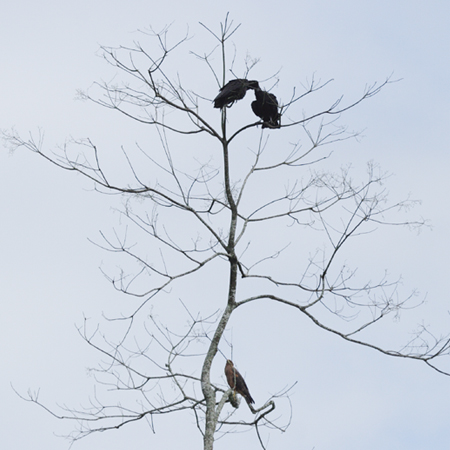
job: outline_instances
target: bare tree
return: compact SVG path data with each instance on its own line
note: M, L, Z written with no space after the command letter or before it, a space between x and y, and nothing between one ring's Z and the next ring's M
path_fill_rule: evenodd
M419 360L441 373L449 374L437 365L438 358L449 353L450 337L436 338L423 327L399 350L388 350L367 337L366 331L386 317L415 304L413 296L401 297L397 291L398 282L383 278L373 281L361 280L343 260L348 244L382 225L403 224L414 228L422 226L424 221L394 222L392 214L415 204L412 200L390 203L382 184L386 176L373 164L368 164L366 180L354 181L348 168L328 172L325 164L332 154L326 151L328 145L357 136L338 124L342 114L375 95L392 80L368 86L357 99L344 105L343 97L331 100L325 109L302 112L302 101L326 90L330 82L311 81L298 92L296 88L281 106L282 128L261 130L251 114L245 123L236 126L232 109L222 108L219 128L215 124L220 111L212 109L211 98L240 65L240 78L249 78L257 62L247 57L242 64L237 63L231 39L239 28L226 18L218 33L201 24L200 28L213 44L207 53L189 51L186 56L203 65L202 84L209 73L217 88L213 93L208 85L188 89L173 65L191 45L187 35L171 45L168 30L144 33L155 44L149 52L137 42L132 48L103 48L105 59L127 77L125 84L97 83L95 93L80 93L81 97L117 112L154 130L160 141L123 151L124 170L119 174L108 168L107 155L89 139L68 142L53 154L45 150L41 138L22 139L15 131L5 136L11 148L25 147L61 168L78 173L91 180L98 191L124 196L122 214L146 244L140 246L128 231L102 235L104 249L127 257L135 266L114 275L104 271L114 288L131 297L120 317L108 318L107 324L119 328L120 339L110 339L86 323L79 330L84 340L107 359L95 371L98 382L127 393L130 403L107 404L95 396L87 408L58 412L43 405L35 394L29 394L28 400L38 403L57 417L74 420L79 424L72 437L74 441L92 433L121 427L144 418L153 427L154 416L185 411L193 413L206 450L212 449L217 436L238 428L255 428L261 447L265 445L260 433L262 427L284 429L290 424L287 416L282 424L271 417L279 397L288 396L289 387L280 391L255 408L249 405L254 417L250 422L232 418L239 404L234 393L219 380L211 380L211 368L226 337L226 328L233 313L251 303L269 300L299 314L321 328L349 342L362 345L391 356ZM161 322L151 309L158 299L172 296L181 289L178 316L184 313L189 327ZM220 296L221 307L197 305L198 289L212 277L218 285L227 285L226 295L210 286L205 289L210 298ZM269 87L278 85L277 73L264 81ZM186 356L196 363L193 373L187 369ZM223 409L228 401L234 406Z

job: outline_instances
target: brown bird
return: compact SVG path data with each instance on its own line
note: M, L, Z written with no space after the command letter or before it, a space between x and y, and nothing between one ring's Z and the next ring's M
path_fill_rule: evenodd
M229 386L233 389L238 393L243 396L248 404L252 404L255 403L249 392L248 388L242 375L236 370L232 361L231 360L227 360L225 368L225 373Z

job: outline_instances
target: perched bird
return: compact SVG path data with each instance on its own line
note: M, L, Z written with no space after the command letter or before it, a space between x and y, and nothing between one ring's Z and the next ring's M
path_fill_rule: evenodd
M246 93L248 89L259 89L259 85L257 81L253 80L241 79L235 79L230 81L221 88L219 93L214 100L214 108L221 108L228 107L232 106L234 102L243 98L244 98Z
M232 361L231 360L227 360L225 368L225 373L229 386L233 389L238 393L243 396L248 404L252 404L255 403L249 392L248 388L241 374L236 370Z
M253 111L256 116L260 117L263 121L262 128L280 128L280 123L281 115L278 110L278 102L276 96L273 94L263 90L258 87L254 89L255 95L256 100L252 102L251 106Z

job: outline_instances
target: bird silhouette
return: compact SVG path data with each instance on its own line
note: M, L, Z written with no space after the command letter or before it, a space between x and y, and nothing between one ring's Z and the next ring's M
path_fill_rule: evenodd
M254 114L263 120L262 128L280 128L281 124L280 123L281 115L279 112L279 107L277 99L275 95L259 88L254 88L256 100L252 102L251 106Z
M214 108L220 108L229 107L233 105L236 101L244 98L246 93L248 89L259 89L259 85L257 81L253 80L241 79L235 79L230 81L226 84L220 89L219 93L214 100Z

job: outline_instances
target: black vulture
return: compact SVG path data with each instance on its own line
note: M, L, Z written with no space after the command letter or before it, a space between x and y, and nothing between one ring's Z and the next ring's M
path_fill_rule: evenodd
M256 100L252 102L251 106L253 111L256 116L260 117L263 121L262 128L280 128L280 123L281 115L278 110L278 102L276 96L273 94L263 90L258 87L254 89L255 93Z
M228 107L232 106L235 101L242 99L245 95L248 89L259 89L259 85L257 81L253 80L241 79L235 79L230 81L221 88L219 93L214 100L214 108L221 108Z

